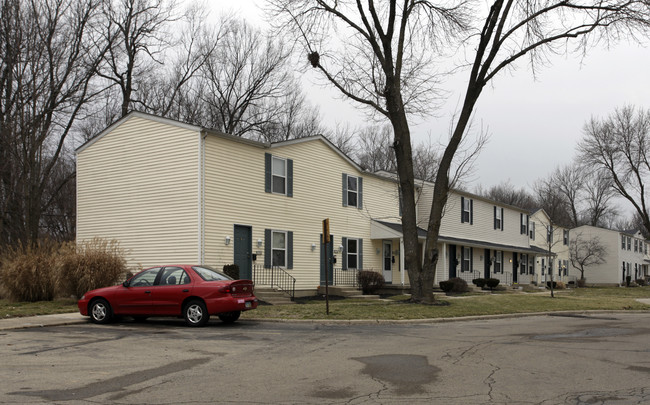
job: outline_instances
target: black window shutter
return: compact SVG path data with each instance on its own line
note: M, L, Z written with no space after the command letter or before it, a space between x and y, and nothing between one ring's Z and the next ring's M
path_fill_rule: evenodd
M343 173L342 176L342 204L345 208L348 204L347 197L347 174Z
M358 263L357 268L361 270L363 270L363 239L358 239Z
M473 247L470 247L470 267L469 271L472 272L473 270Z
M293 197L293 160L291 159L287 159L287 179L286 177L287 185L287 196L289 197Z
M494 208L494 228L496 231L497 227L497 209L498 209L495 205Z
M293 269L293 232L288 230L287 235L287 269Z
M464 223L464 205L465 207L464 200L465 200L463 196L461 196L461 223Z
M272 163L272 155L268 153L265 153L265 192L270 193L271 193L271 179L272 167L271 169Z
M470 225L473 225L473 199L470 199Z
M343 249L341 253L342 257L342 268L343 270L347 270L348 269L347 256L347 238L345 237L342 238L342 243Z
M358 177L358 201L357 199L358 204L357 205L358 209L362 209L363 207L363 179L362 177Z
M264 258L264 267L269 269L272 265L271 242L271 229L265 229L265 238L264 245L265 243Z
M523 230L522 232L523 226L522 227L523 222L523 213L520 213L520 234L523 234Z

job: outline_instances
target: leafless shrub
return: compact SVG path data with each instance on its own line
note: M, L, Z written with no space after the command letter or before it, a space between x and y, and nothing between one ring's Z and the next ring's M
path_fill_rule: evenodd
M43 241L35 245L12 247L4 250L0 258L0 282L3 286L9 300L14 301L25 301L30 302L51 300L55 297L56 289L56 269L55 262L56 254L59 244L47 241Z

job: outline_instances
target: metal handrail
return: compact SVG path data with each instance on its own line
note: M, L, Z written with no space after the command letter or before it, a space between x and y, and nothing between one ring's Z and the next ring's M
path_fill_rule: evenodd
M364 270L358 269L351 269L333 268L333 281L332 285L337 286L350 286L355 288L359 286L358 281L358 273Z
M292 276L283 268L277 266L269 267L271 268L260 266L253 266L253 280L257 286L266 286L277 289L284 292L290 296L292 301L295 297L295 287L296 279Z

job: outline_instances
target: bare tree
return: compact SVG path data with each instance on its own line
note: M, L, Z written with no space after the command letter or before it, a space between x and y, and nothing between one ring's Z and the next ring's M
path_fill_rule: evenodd
M650 173L650 111L642 110L629 106L617 110L610 116L601 120L593 117L585 126L584 131L585 135L579 146L580 153L584 161L600 169L611 180L614 191L631 203L642 222L647 232L650 232L650 217L647 202L646 182Z
M390 126L386 125L374 125L367 126L358 131L357 138L357 150L356 157L360 166L372 172L385 171L392 173L396 173L396 167L395 154L392 145L392 130Z
M616 194L611 178L607 173L601 170L597 171L591 170L585 178L585 188L584 199L585 208L583 214L583 223L593 226L606 227L615 222L619 215L619 212L613 201Z
M42 0L36 1L4 0L2 4L1 63L0 95L1 101L0 128L3 164L2 180L3 206L3 224L1 238L4 243L34 243L40 237L44 213L48 212L68 183L73 180L74 172L64 171L62 156L66 154L67 141L76 121L96 93L92 80L106 48L94 29L98 24L99 4L96 0Z
M554 188L564 197L565 209L569 214L570 220L569 226L576 227L580 225L580 215L579 202L585 189L584 178L584 171L578 165L572 164L561 167L557 167L551 176L550 181L550 187Z
M552 181L545 179L540 179L534 183L533 187L538 205L538 207L544 209L554 223L567 227L571 227L572 222L570 213L568 208L570 204L568 202L565 194L561 193Z
M412 300L416 302L432 302L436 266L439 257L438 240L441 221L450 187L450 169L459 146L469 126L474 108L484 87L498 74L526 55L534 65L575 37L579 39L578 45L586 45L587 34L605 34L610 30L619 36L626 30L644 26L647 20L647 4L640 0L586 0L579 2L564 0L552 1L494 0L486 11L479 8L482 3L452 2L443 5L414 0L367 1L337 0L270 0L278 29L301 41L308 53L308 62L332 85L344 95L388 119L393 128L397 168L403 200L402 222L406 265L409 276ZM425 246L426 251L424 263L419 260L415 202L415 191L409 114L428 114L435 94L436 74L436 57L447 42L469 31L470 35L464 37L469 58L470 74L461 108L453 126L452 134L439 162Z
M98 74L119 88L120 108L120 116L124 116L132 109L134 104L138 102L135 96L141 80L149 70L156 70L157 65L163 63L159 58L167 47L171 45L170 34L167 30L170 22L179 19L175 14L175 5L170 0L108 0L103 3L105 16L104 33L106 39L111 45Z
M520 208L531 210L531 211L539 207L538 204L533 196L523 188L517 189L509 180L493 186L486 190L483 190L480 186L476 190L476 194L489 198L489 199Z
M569 246L569 253L571 265L575 268L580 271L581 275L580 279L585 280L584 272L588 267L605 263L607 254L607 250L598 237L596 236L589 238L583 236L582 232L573 235L572 236Z

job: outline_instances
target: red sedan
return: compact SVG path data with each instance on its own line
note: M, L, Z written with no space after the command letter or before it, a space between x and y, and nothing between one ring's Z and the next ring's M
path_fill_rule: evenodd
M253 293L254 286L252 280L235 280L224 274L205 266L181 265L148 268L130 278L121 285L97 289L87 292L78 302L80 313L85 316L90 316L93 322L101 324L108 323L115 316L128 315L137 320L143 320L151 316L169 316L184 317L188 326L204 326L212 315L216 315L225 323L235 322L240 316L241 312L257 308L258 302Z

